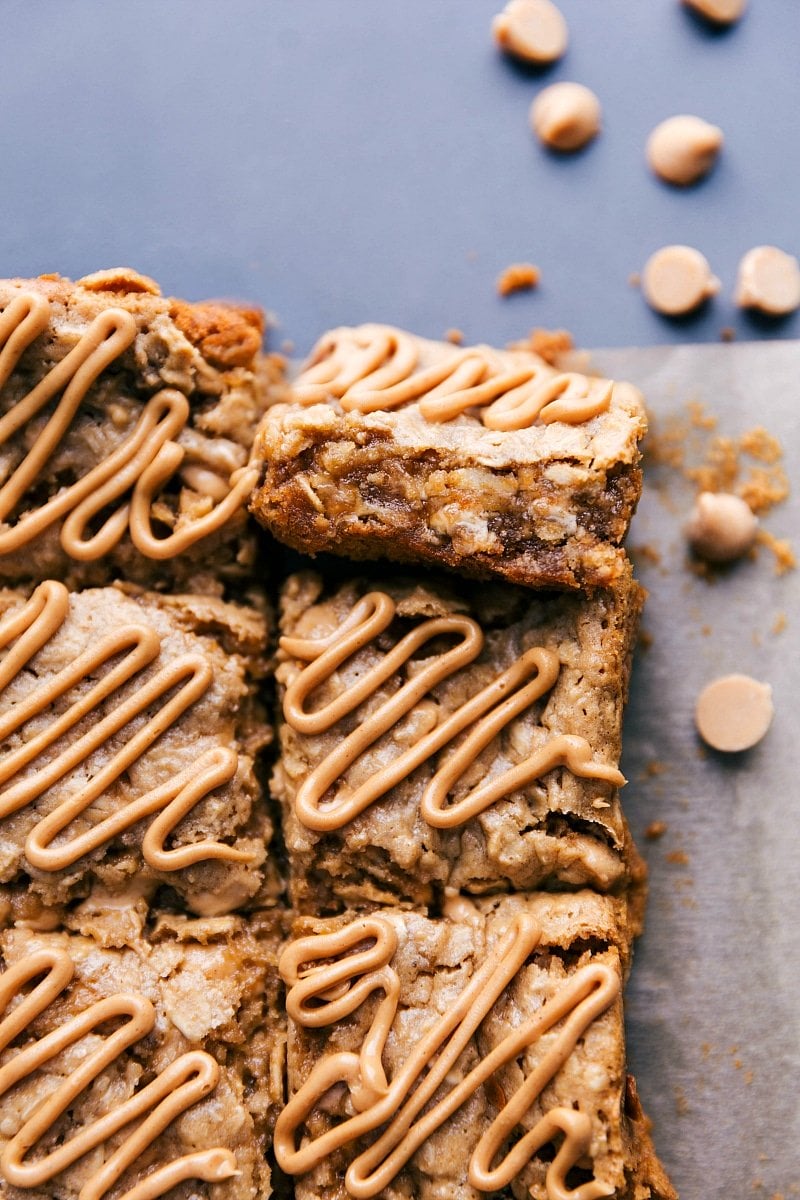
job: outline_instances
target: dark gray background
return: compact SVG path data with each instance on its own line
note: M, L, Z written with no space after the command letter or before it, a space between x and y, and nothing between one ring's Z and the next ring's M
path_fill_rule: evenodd
M192 298L223 294L258 300L279 316L281 331L302 352L330 325L368 320L390 321L434 337L457 325L472 339L505 342L537 325L569 327L584 346L718 339L721 327L734 324L740 337L798 336L800 319L765 325L735 314L729 299L739 256L754 244L769 242L800 251L797 232L800 5L796 0L754 0L744 22L726 33L711 33L674 0L561 0L573 37L565 60L543 75L515 68L494 50L488 30L498 0L85 0L3 0L0 30L0 164L0 267L5 274L59 270L74 276L107 265L133 265L159 279L166 290ZM703 249L723 283L723 295L698 318L677 326L650 312L627 279L656 247L679 240ZM685 110L720 123L729 140L715 175L691 192L671 190L650 177L642 159L645 136L660 119ZM581 80L597 91L605 107L605 133L584 154L555 159L536 145L528 129L528 107L538 88L559 78ZM498 271L514 260L533 260L543 271L539 292L499 300L493 288Z

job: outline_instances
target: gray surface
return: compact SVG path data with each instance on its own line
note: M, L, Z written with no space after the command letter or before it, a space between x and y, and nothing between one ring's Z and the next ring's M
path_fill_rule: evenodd
M637 659L625 729L626 810L651 870L651 888L646 933L638 947L628 999L629 1052L645 1106L655 1120L655 1141L684 1200L724 1200L795 1195L800 1189L800 1112L796 1088L800 1067L800 925L795 916L800 886L800 794L797 787L800 678L797 619L800 612L800 574L775 575L772 555L764 550L710 584L687 571L681 527L694 493L675 470L651 470L630 537L639 576L650 592L643 622L654 641ZM592 356L597 369L625 374L644 387L655 419L685 414L685 402L699 400L720 417L719 432L736 436L760 423L782 438L790 479L800 478L797 412L800 342L780 345L655 349ZM729 672L744 672L772 684L777 717L762 744L744 755L704 753L692 727L694 702L705 682ZM796 494L764 519L764 527L777 536L795 538L800 527L800 496ZM642 832L655 818L667 821L668 831L659 842L646 842ZM648 546L662 556L658 565L635 553L635 546ZM664 773L648 777L647 763L663 763ZM783 612L787 628L776 635L772 627ZM685 864L668 860L676 852L687 855Z
M72 275L126 262L154 275L174 294L251 296L279 314L285 335L303 352L324 328L345 322L388 320L435 337L457 325L471 338L503 342L537 325L570 327L582 345L623 345L718 338L720 327L734 323L744 337L799 335L800 319L764 328L734 314L726 297L689 325L673 325L649 312L627 280L655 247L682 240L704 249L730 295L738 257L753 244L769 241L798 252L797 222L800 7L796 0L754 0L743 24L724 34L711 34L673 0L560 0L573 32L567 58L542 77L512 67L491 46L488 26L500 0L55 0L3 0L0 41L2 185L0 200L0 266L5 274L59 269ZM683 110L720 122L729 139L715 176L694 191L676 192L651 179L643 163L643 140L656 121ZM556 160L535 145L527 127L528 106L539 86L559 78L576 78L595 88L605 105L605 133L587 153ZM510 261L531 259L543 269L541 290L502 301L494 295L495 276Z

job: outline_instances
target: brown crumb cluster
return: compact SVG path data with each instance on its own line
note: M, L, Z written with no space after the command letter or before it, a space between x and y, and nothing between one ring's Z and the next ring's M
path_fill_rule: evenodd
M677 472L699 492L728 492L740 496L755 514L761 517L786 500L790 493L790 481L783 463L783 449L780 440L762 426L756 426L735 437L716 434L717 417L696 400L686 404L684 413L659 422L652 419L644 453L651 470L649 479L659 487L659 468ZM774 555L776 573L781 575L797 566L796 557L789 540L778 538L761 528L755 540ZM698 576L712 580L716 572L707 563L691 561L690 568Z
M788 539L779 539L766 530L760 529L757 535L758 543L765 546L775 557L775 573L780 576L797 567L797 559Z
M717 418L698 402L689 402L683 414L658 423L653 419L645 448L645 459L655 467L666 467L680 471L684 478L695 485L698 491L731 492L742 497L756 514L762 515L787 498L790 491L789 480L782 463L783 451L780 441L760 425L733 437L712 433L717 427Z
M530 290L538 285L540 278L540 271L536 266L530 263L516 263L508 266L497 278L496 287L498 294L503 297L519 291Z
M655 820L648 825L645 830L645 839L653 841L660 839L667 832L668 826L666 822L662 820Z

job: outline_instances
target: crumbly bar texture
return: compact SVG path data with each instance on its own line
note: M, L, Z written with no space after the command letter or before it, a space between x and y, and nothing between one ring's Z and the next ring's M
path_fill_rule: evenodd
M464 1025L439 1038L430 1032L454 1016L479 1018L423 1110L427 1115L515 1032L522 1040L491 1074L466 1087L459 1107L433 1128L382 1189L358 1194L379 1195L385 1200L478 1200L485 1195L521 1200L552 1200L582 1186L581 1196L613 1195L618 1200L673 1200L675 1194L655 1154L631 1078L626 1075L621 985L625 977L630 933L623 904L610 898L582 891L569 896L532 894L456 901L438 919L392 908L372 915L392 927L394 952L375 957L379 944L368 918L362 934L345 938L357 918L299 919L294 936L305 939L292 964L281 958L291 1009L294 964L308 989L315 974L343 961L354 963L347 984L340 983L337 996L348 995L347 1017L324 1020L325 1002L333 1009L337 992L305 1005L315 1022L290 1016L288 1074L294 1110L276 1126L276 1152L303 1148L330 1133L337 1141L320 1163L288 1162L297 1173L295 1185L297 1200L349 1200L347 1169L382 1136L386 1139L370 1163L354 1168L361 1179L384 1162L396 1141L391 1134L404 1115L408 1091L397 1082L412 1061L424 1064L412 1087L421 1087ZM313 1103L314 1084L334 1056L350 1070L349 1088L364 1084L365 1070L376 1051L374 1033L380 1025L388 971L396 984L390 1032L376 1043L392 1098L391 1113L380 1126L354 1138L347 1137L345 1121L366 1106L351 1104L347 1082L334 1083ZM469 1173L481 1155L478 1144L525 1084L530 1088L524 1110L511 1118L489 1165L494 1166L537 1125L543 1132L539 1145L525 1153L508 1180L486 1191L473 1186ZM493 1000L482 990L462 1009L463 997L491 956L502 959L503 938L509 954L522 942L517 967ZM576 1133L584 1137L565 1168L557 1157ZM547 1019L558 1004L564 1005L560 1019ZM356 958L372 948L371 963ZM588 1190L594 1178L603 1190ZM432 1044L420 1051L426 1035ZM559 1173L564 1191L555 1187Z
M477 718L351 819L335 828L318 829L304 814L301 792L313 771L329 775L330 757L412 679L454 644L447 631L420 645L408 662L397 664L353 710L318 732L303 732L286 717L286 693L309 663L297 656L294 638L312 646L342 628L362 599L378 590L394 608L394 616L383 631L325 674L304 701L305 712L314 714L347 693L403 639L432 619L467 619L484 639L478 656L432 685L418 701L335 775L317 806L323 816L366 782L379 780L406 752L531 651L544 650L555 665L555 681L491 737L448 788L446 808L462 802L472 790L525 763L562 738L582 740L591 763L614 769L619 761L622 714L642 593L630 574L589 597L468 583L454 589L446 579L378 575L336 582L309 572L291 576L284 586L277 677L284 711L279 712L279 756L271 786L281 803L293 903L303 912L326 913L348 905L407 903L425 907L448 889L476 894L509 890L594 888L619 895L630 887L633 909L639 911L644 873L620 806L616 784L601 778L581 777L559 763L503 793L477 814L446 827L434 826L420 813L423 797L434 778L475 731ZM498 702L516 692L513 681L498 695Z
M609 584L627 570L621 544L641 491L639 442L647 428L642 396L628 383L614 384L606 409L584 420L543 419L547 412L518 428L487 428L481 404L483 380L457 393L468 406L450 419L426 417L426 403L439 404L440 373L450 371L455 388L460 364L486 361L489 394L510 403L521 379L531 376L530 389L553 396L563 386L578 395L598 385L582 375L559 373L533 352L461 348L390 331L382 335L400 350L369 361L380 365L362 377L340 348L354 340L357 350L371 351L378 335L366 329L337 330L322 340L294 387L294 402L270 408L259 431L255 452L262 463L262 479L251 500L252 512L280 540L306 553L330 552L354 559L386 558L439 565L476 578L499 577L525 586L583 588ZM344 365L329 385L312 382L337 353ZM397 361L401 351L414 365L404 377ZM398 387L406 387L410 398L400 403ZM515 424L501 414L494 423Z
M58 581L47 581L29 592L0 590L0 724L4 757L0 770L0 884L5 885L0 911L13 903L54 906L76 901L98 888L112 896L135 886L145 908L161 889L199 915L214 915L252 904L277 891L279 882L268 851L272 829L257 772L260 753L272 735L258 691L266 669L268 611L207 596L150 593L122 586L70 592Z
M254 432L268 402L281 394L282 360L261 352L265 318L259 309L218 301L194 303L162 296L156 283L128 268L101 271L75 282L57 275L0 280L0 492L0 582L15 583L56 577L73 586L104 584L120 577L153 588L216 592L246 582L255 557L256 538L246 519L245 501L257 473L250 463Z
M176 1110L162 1132L144 1138L129 1166L104 1194L106 1200L117 1200L176 1158L211 1151L232 1156L218 1183L191 1176L167 1192L171 1200L267 1200L273 1194L268 1156L275 1117L283 1099L286 1034L276 966L281 926L276 914L260 913L248 920L232 916L198 919L152 912L146 937L119 949L105 945L106 927L85 921L86 933L32 929L23 926L0 933L0 988L10 980L9 972L36 965L36 956L48 955L69 977L59 993L30 1017L0 1054L0 1084L3 1088L0 1145L3 1151L43 1103L124 1024L119 1014L110 1020L101 1013L47 1061L34 1045L49 1035L67 1032L69 1024L100 1001L109 1002L113 1014L120 993L133 997L136 1009L146 1008L143 1026L74 1097L61 1105L22 1162L34 1165L87 1128L120 1110L171 1067L174 1072L184 1054L202 1055L181 1079L190 1081L198 1069L218 1076L210 1090ZM30 1186L16 1186L0 1165L0 1194L7 1200L75 1200L137 1127L141 1114L67 1167ZM13 988L5 1017L19 1013L22 995L47 979L44 963L26 986ZM3 1077L26 1050L35 1057L15 1083ZM181 1085L178 1079L164 1089L175 1101ZM155 1099L143 1109L148 1117L155 1107Z

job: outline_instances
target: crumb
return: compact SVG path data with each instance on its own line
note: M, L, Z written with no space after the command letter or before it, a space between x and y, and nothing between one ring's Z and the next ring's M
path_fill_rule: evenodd
M701 1046L701 1052L704 1059L708 1059L712 1051L712 1046L709 1042L704 1042Z
M763 639L759 631L752 631L752 644L757 648L763 646Z
M714 414L707 411L705 405L698 401L688 401L687 406L692 427L710 430L716 428L718 423L718 418Z
M771 551L775 557L775 573L780 576L797 567L797 561L790 542L786 539L779 539L764 529L760 529L757 535L757 541Z
M644 835L646 839L651 841L660 839L668 830L668 826L666 822L662 820L654 820L646 827Z
M284 339L281 343L281 349L284 354L288 355L292 354L295 348L295 343L290 339Z
M526 348L537 354L551 365L555 364L561 355L572 350L574 345L571 334L564 329L550 330L543 328L534 328L530 334Z
M601 799L597 799L592 802L592 807L596 809L605 809L611 807L609 802L605 801Z
M734 328L727 325L720 330L720 340L724 343L730 343L736 340L736 332Z
M535 288L538 284L540 279L540 273L537 267L529 263L516 263L508 266L498 277L496 283L496 288L499 295L504 297L516 292Z
M678 1086L675 1089L675 1105L676 1113L680 1116L687 1114L689 1111L689 1105L685 1094L682 1088Z
M739 487L738 492L755 514L765 513L776 505L783 502L788 496L790 489L788 477L781 467L773 467L769 470L762 468L752 468L749 475Z
M717 435L703 439L702 435L716 428L717 418L696 401L690 401L686 406L686 412L661 422L653 422L651 432L645 443L645 456L654 467L664 467L679 471L687 481L694 483L699 492L731 492L743 498L756 514L762 515L789 496L789 480L781 462L783 453L780 441L761 426L743 432L738 438ZM751 466L743 461L743 455L755 459L764 466Z
M756 427L741 436L740 443L743 450L751 456L769 464L779 462L783 455L781 443L763 427Z
M777 613L770 631L773 635L777 635L781 633L786 629L788 622L785 611Z
M628 278L628 282L630 286L636 288L641 285L641 274L638 272L632 272Z
M744 1075L744 1081L747 1086L751 1085L753 1081L754 1075L753 1070L747 1070Z
M653 634L649 631L643 629L639 631L638 640L638 645L641 651L645 652L650 649L653 644L654 639Z
M667 765L657 760L650 760L645 767L645 775L648 777L654 777L662 774L668 770Z
M462 345L464 341L464 332L457 328L450 328L445 332L444 339L449 342L455 345Z
M709 625L703 625L700 631L702 635L707 637L711 635L713 631L712 627Z
M743 1061L739 1058L735 1058L733 1064L735 1069L740 1071L743 1067Z
M688 854L684 851L680 850L669 852L666 856L667 861L673 864L680 865L688 865L690 861Z
M740 1048L738 1044L735 1044L729 1047L728 1052L731 1056L738 1055Z
M649 544L643 544L630 547L632 554L654 565L659 565L662 561L660 552L653 546Z

